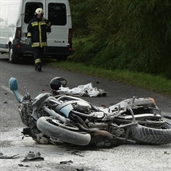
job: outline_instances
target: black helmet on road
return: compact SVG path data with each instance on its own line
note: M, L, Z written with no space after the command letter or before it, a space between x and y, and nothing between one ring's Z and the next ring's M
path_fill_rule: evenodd
M52 90L59 90L59 89L61 86L64 87L67 85L67 81L63 78L59 77L57 77L53 78L50 82L50 86Z

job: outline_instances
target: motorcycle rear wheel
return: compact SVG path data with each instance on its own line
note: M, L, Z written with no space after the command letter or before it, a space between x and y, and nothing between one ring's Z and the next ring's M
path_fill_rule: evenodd
M76 145L85 146L89 144L91 140L91 135L84 132L72 131L72 126L71 129L65 129L69 126L65 127L61 127L60 125L53 124L52 119L53 118L47 117L42 117L38 119L37 124L38 129L47 136L52 138L56 138L68 143L70 143Z
M171 121L167 120L158 128L152 128L140 125L140 124L133 126L129 129L129 138L130 138L136 141L137 143L142 144L149 144L158 145L171 143Z

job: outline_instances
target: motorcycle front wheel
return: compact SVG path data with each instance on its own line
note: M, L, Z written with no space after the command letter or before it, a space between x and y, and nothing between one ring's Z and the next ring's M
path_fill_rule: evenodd
M51 138L56 138L62 140L64 142L70 143L76 145L85 146L89 144L91 140L91 135L87 133L83 132L81 132L77 131L75 127L70 126L62 126L61 122L60 124L58 124L54 123L52 118L48 117L42 117L37 120L37 128L43 133L47 136Z
M133 126L132 125L129 129L129 138L133 139L134 140L138 143L143 144L151 144L158 145L171 143L171 121L166 119L165 121L160 127L156 128L149 127L140 125L140 124Z

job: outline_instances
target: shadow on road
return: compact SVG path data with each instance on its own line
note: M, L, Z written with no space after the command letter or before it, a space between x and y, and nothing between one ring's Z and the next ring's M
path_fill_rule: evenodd
M34 65L34 62L33 57L29 56L30 57L26 57L19 59L18 60L18 61L14 63L11 63L11 64L27 65ZM9 61L8 57L3 56L5 57L0 56L0 61L3 61L5 63L10 63ZM52 59L47 59L43 58L42 61L43 64L48 64L51 60Z
M34 64L33 58L31 57L28 57L19 59L18 60L16 63L17 64L32 65ZM0 57L0 61L2 61L6 63L10 63L8 58L6 57ZM13 64L12 62L11 64Z

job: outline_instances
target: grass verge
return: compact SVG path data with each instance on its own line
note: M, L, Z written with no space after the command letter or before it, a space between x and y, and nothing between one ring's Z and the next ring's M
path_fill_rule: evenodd
M158 93L165 94L163 95L171 96L171 80L169 80L160 76L155 76L148 74L139 73L135 73L125 70L114 70L116 71L101 69L103 68L96 68L92 66L87 66L81 63L63 62L50 62L48 65L59 68L75 72L83 73L84 74L93 76L105 79L112 81L114 81L142 88Z

